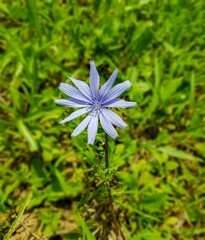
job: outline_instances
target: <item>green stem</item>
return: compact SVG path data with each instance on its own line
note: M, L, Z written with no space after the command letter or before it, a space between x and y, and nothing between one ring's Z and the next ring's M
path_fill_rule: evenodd
M116 236L118 240L119 232L123 240L125 240L125 238L121 230L118 225L115 214L114 209L113 200L111 192L110 182L108 182L107 188L109 200L110 209L112 217L113 222L115 227L116 234ZM105 132L105 165L108 177L109 179L109 162L108 145L108 136Z
M105 132L105 164L107 172L109 173L109 163L108 148L108 136Z

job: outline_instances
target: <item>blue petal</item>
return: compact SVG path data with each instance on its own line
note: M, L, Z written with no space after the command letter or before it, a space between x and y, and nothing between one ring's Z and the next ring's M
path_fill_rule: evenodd
M123 129L124 128L128 125L117 115L117 114L112 111L105 108L101 110L103 111L103 112L106 116L109 121L114 125L118 127Z
M70 99L66 99L56 100L54 101L56 104L65 106L73 108L84 107L89 106L89 104L83 101L73 98L68 98Z
M93 144L95 140L97 132L98 126L98 118L97 116L95 117L92 116L88 126L88 144Z
M94 61L90 61L90 89L93 97L96 98L98 97L99 83L99 75L96 68Z
M74 87L70 85L63 83L61 83L59 87L60 90L65 94L71 97L84 101L88 101L88 99L78 90Z
M111 89L105 96L103 100L103 104L116 98L129 88L131 87L131 85L130 81L126 80L128 81L126 81L122 83L118 84Z
M78 80L75 79L71 77L68 78L73 82L73 83L79 90L82 94L86 96L90 101L91 99L91 92L89 87L85 82Z
M114 139L118 136L118 135L115 129L109 120L103 112L102 110L99 116L100 116L100 122L104 130L108 135Z
M112 107L123 108L127 108L135 106L137 103L135 102L131 102L120 99L116 99L109 101L101 105L104 107Z
M108 93L112 87L116 79L118 72L117 68L112 74L106 83L101 87L100 92L100 100L104 100L103 99L106 94L108 94Z
M59 123L62 124L66 122L70 121L90 111L89 110L88 108L82 108L84 109L80 109L76 111L71 114L66 118Z
M91 120L91 116L89 114L74 130L71 136L77 136L78 135L86 128L90 121Z

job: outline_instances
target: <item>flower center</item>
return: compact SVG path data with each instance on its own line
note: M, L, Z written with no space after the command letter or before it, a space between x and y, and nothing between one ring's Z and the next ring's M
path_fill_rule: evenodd
M96 109L96 110L100 110L101 106L101 103L97 100L95 100L92 105L92 107Z
M95 117L98 116L101 110L101 102L97 99L92 99L92 103L90 104L89 109L91 110L90 114Z

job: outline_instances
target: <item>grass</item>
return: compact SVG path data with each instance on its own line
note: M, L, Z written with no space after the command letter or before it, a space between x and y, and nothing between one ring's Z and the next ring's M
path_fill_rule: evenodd
M205 238L204 162L205 158L204 142L205 104L205 52L205 6L204 1L181 0L167 1L148 0L72 1L37 1L31 0L17 1L0 1L0 133L0 230L0 239L108 239L116 239L112 218L108 208L107 181L111 184L115 215L126 240L201 240ZM121 82L128 79L132 82L132 87L123 97L139 104L133 109L118 110L118 114L129 124L124 131L117 129L119 136L115 142L110 140L109 147L111 171L108 177L104 170L104 134L100 129L95 146L87 146L86 141L87 135L86 131L78 137L70 138L71 133L78 122L74 121L62 126L57 123L73 111L54 105L54 99L61 98L58 88L59 83L68 75L88 82L90 58L95 61L103 83L117 67L120 72L116 82Z

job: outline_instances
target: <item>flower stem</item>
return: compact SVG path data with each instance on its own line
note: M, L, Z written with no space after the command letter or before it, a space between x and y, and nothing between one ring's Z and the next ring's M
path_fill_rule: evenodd
M106 169L109 175L109 164L108 149L108 136L105 132L105 163Z
M118 224L116 218L114 209L113 200L111 192L110 181L109 181L107 185L107 188L109 200L109 204L112 217L112 220L114 224L116 233L117 236L116 236L118 240L119 232L123 240L125 240L125 238L121 230L118 226ZM108 136L105 132L105 163L106 171L108 175L108 179L109 177L109 162L108 145Z

